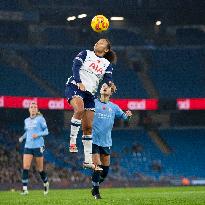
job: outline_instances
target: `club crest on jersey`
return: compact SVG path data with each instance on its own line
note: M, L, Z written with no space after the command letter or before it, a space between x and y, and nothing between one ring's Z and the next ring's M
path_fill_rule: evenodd
M103 69L99 67L99 64L97 64L93 62L93 63L90 64L89 67L96 71L98 73L102 74L103 73ZM99 59L98 62L99 63L100 63Z
M102 106L102 109L105 110L106 110L106 106Z

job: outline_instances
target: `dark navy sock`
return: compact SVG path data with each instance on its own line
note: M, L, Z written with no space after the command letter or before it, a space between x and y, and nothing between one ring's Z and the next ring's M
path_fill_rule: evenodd
M100 174L100 178L99 183L102 183L104 181L108 174L109 170L109 166L105 166L101 165L101 167L103 170Z
M23 169L22 176L22 182L23 186L27 186L28 184L28 171L30 170L26 169Z
M99 172L94 171L92 175L92 182L93 188L97 189L95 188L99 187L100 176Z
M40 171L42 172L39 172L41 178L44 183L46 183L48 180L47 175L44 171Z

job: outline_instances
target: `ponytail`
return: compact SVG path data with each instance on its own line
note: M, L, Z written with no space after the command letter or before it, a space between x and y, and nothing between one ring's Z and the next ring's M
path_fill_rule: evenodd
M105 58L112 64L116 64L117 60L117 56L115 52L114 51L110 49L104 56L104 58Z
M111 64L116 64L117 60L117 56L115 52L111 49L111 44L109 40L108 39L104 39L106 40L108 44L107 47L109 51L104 54L106 55L102 56L107 59Z

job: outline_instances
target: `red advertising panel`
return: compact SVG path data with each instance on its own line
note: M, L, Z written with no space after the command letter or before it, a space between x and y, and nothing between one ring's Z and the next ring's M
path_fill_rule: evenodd
M51 98L31 97L27 97L7 96L0 96L0 107L11 108L28 108L30 103L30 102L34 101L37 102L39 109L62 110L72 110L72 107L67 103L66 99L62 98ZM117 104L121 109L126 110L157 110L158 108L158 100L156 99L111 99L111 101Z
M125 110L129 109L130 110L157 110L158 108L158 100L156 99L111 99L112 102L118 105L121 109Z
M182 99L177 99L177 106L179 110L205 110L205 98L187 98Z

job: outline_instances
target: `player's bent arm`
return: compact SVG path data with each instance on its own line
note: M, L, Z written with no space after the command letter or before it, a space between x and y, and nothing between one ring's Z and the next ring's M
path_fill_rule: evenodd
M112 77L112 73L113 69L111 65L109 65L106 70L103 78L103 82L107 84L108 85L112 83L113 81Z
M82 65L86 57L87 53L86 51L83 51L79 53L75 58L73 62L72 70L73 72L73 76L77 84L78 83L82 83L82 81L81 81L79 72Z
M35 134L39 137L41 136L45 136L49 134L48 129L49 128L46 128L42 131Z
M76 82L77 83L81 83L82 82L80 78L80 73L79 75L80 68L82 65L82 63L78 60L75 59L73 63L73 65L72 69L74 78Z

